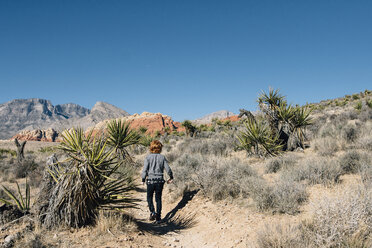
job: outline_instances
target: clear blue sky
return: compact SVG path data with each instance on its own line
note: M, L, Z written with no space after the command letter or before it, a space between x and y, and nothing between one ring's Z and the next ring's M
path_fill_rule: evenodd
M254 1L183 0L156 1L132 0L81 0L77 1L59 0L32 1L0 0L0 104L16 98L43 98L51 100L53 104L73 102L90 108L98 101L105 101L124 109L130 113L159 112L172 116L175 120L194 119L211 112L225 109L235 112L240 108L255 110L257 96L261 90L267 90L269 86L280 89L290 102L302 104L337 97L372 88L372 1L309 0L273 1L258 0Z

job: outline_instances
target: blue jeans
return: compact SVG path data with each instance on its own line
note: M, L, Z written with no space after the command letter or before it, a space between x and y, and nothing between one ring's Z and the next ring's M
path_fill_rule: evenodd
M155 191L156 210L156 216L157 220L160 220L162 207L162 199L161 201L162 196L162 192L164 184L165 183L154 183L150 184L147 184L147 198L149 209L151 213L155 213L155 212L153 201L153 197Z

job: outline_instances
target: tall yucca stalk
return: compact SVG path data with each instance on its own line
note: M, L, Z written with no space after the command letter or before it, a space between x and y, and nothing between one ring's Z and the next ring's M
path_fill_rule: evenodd
M57 182L50 199L47 214L44 220L44 226L51 227L59 225L63 222L66 226L78 227L94 223L99 209L106 208L110 209L117 208L123 208L133 206L134 201L128 193L132 189L131 178L123 173L119 174L118 170L122 163L116 159L114 149L107 148L107 141L101 136L93 136L92 132L87 135L85 135L82 129L73 129L66 131L61 135L63 139L58 148L66 153L68 158L62 163L65 166L60 166L58 173L54 173L53 177Z
M245 130L241 132L237 137L240 143L241 148L245 149L249 153L251 153L253 148L254 152L253 153L260 156L260 150L262 150L268 154L273 156L279 154L282 147L279 143L277 135L273 135L269 127L262 121L255 121L248 119L245 123Z
M116 152L120 159L124 159L131 160L128 152L126 148L131 145L140 143L141 135L134 130L130 129L130 124L124 121L120 120L114 120L110 121L107 125L107 139L108 145L114 148Z

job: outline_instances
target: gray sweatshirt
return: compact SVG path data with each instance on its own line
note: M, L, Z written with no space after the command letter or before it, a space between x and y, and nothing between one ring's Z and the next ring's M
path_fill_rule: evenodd
M170 168L166 159L163 155L157 153L148 154L144 161L144 167L141 176L144 183L146 179L146 176L148 180L159 181L164 181L163 176L164 168L171 179L173 179L173 174L171 168Z

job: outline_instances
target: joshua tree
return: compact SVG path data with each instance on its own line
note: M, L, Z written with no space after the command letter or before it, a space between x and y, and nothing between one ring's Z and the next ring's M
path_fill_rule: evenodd
M16 137L14 141L17 148L17 159L20 164L24 159L24 148L27 142L28 141L24 141L21 143L20 144L18 140Z

